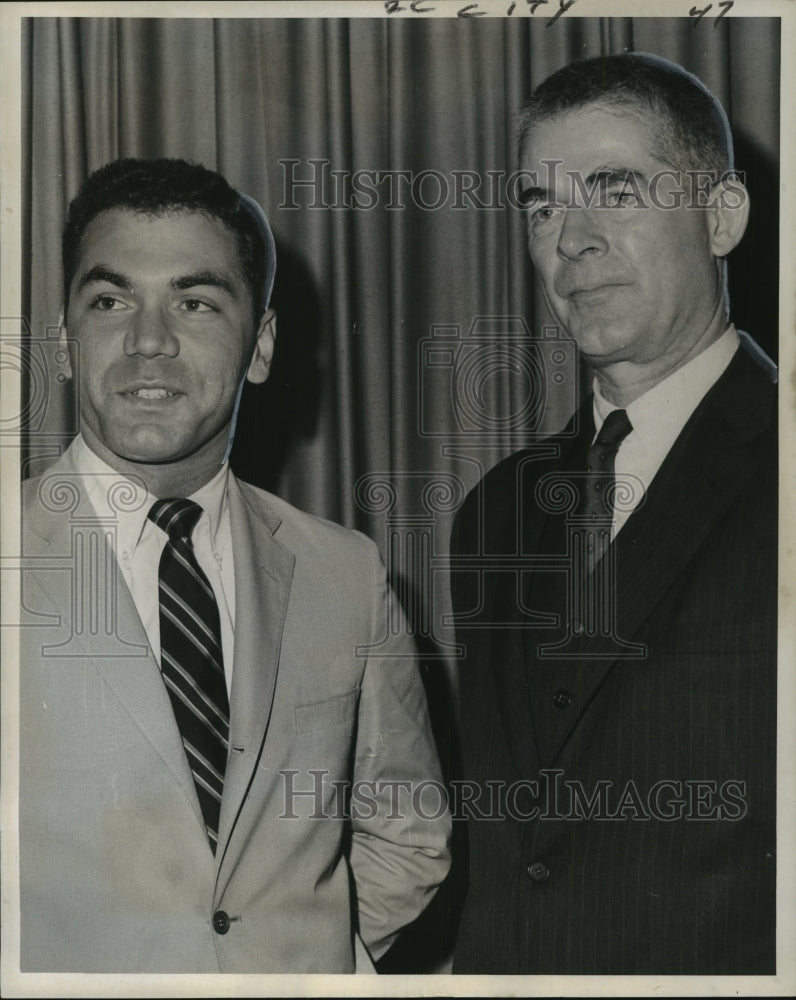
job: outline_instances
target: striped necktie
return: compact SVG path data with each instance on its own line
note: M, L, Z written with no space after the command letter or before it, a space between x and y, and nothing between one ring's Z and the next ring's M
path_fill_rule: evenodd
M159 566L159 610L161 649L161 671L172 705L194 780L212 851L216 852L221 800L228 748L229 726L229 705L224 672L218 607L211 587L194 554L191 535L202 513L202 507L187 499L162 499L153 504L147 516L168 535Z
M588 518L586 533L586 569L591 574L610 543L614 505L615 476L614 469L616 454L623 440L633 429L625 410L617 409L609 413L587 455L587 477L580 515Z

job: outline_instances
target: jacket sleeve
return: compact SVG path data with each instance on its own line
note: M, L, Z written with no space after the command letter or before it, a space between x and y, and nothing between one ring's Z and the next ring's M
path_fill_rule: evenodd
M350 861L354 877L360 935L375 961L388 950L399 930L417 917L429 902L449 869L451 823L447 798L427 711L426 699L417 664L416 649L394 592L388 587L384 565L373 546L371 638L369 646L357 652L366 659L361 688L351 801L352 834Z

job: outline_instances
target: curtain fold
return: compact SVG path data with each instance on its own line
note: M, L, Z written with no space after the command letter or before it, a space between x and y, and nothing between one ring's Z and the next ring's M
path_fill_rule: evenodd
M551 321L534 286L521 214L506 203L506 179L515 166L514 116L532 87L574 58L627 50L658 52L698 74L725 104L736 136L738 165L747 172L753 208L749 234L730 260L733 304L738 322L776 354L779 19L727 18L715 27L686 18L561 18L548 28L544 19L182 19L36 18L25 22L29 253L26 257L27 314L53 370L61 292L60 233L66 208L87 173L117 156L180 156L215 168L265 206L275 231L279 263L274 297L279 329L273 375L266 386L246 388L233 462L242 476L313 512L362 529L386 547L389 512L362 500L355 487L363 476L384 475L397 496L392 512L429 514L417 484L440 477L450 490L472 486L481 472L529 439L528 409L541 404L540 426L548 431L562 426L575 404L574 373L562 388L541 384L501 317L521 317L536 338ZM74 431L73 386L53 381L45 422L30 435L28 473L42 469ZM503 363L474 359L468 335L480 317L504 346ZM445 552L452 511L435 511L434 551ZM430 363L433 330L447 334L448 364ZM440 575L426 599L443 607L447 598Z
M687 18L561 18L549 29L544 19L401 20L41 19L27 21L25 41L30 61L28 129L30 203L29 314L36 336L59 319L60 291L59 234L66 206L88 171L117 156L182 156L217 169L264 204L274 225L281 257L275 300L280 312L276 369L270 387L247 394L245 427L235 458L247 475L301 505L373 532L377 525L354 501L353 484L365 471L421 468L461 472L460 464L440 455L439 440L422 429L420 406L442 432L458 421L450 384L419 369L420 345L435 325L458 326L464 335L478 316L523 316L535 335L549 320L533 287L521 219L511 208L473 208L489 199L489 183L514 167L513 117L531 88L570 59L628 49L659 52L695 71L726 105L738 139L739 165L762 190L754 190L750 250L738 249L744 276L732 290L742 323L774 353L776 184L778 129L779 22L775 19L727 19L714 28ZM359 172L409 171L415 183L393 174L393 208L381 183L374 207L351 207L351 178ZM57 437L73 410L68 388L58 387L48 414L47 430ZM518 385L495 375L494 405L516 410ZM566 419L570 398L550 397L544 425L553 429ZM484 434L482 461L491 465L518 442L491 445ZM52 450L41 434L30 442L31 455ZM456 185L479 185L474 195L457 194ZM754 329L761 310L767 330ZM465 463L468 483L476 467Z
M53 370L61 292L60 233L67 204L89 171L118 156L180 156L215 168L265 206L275 231L279 261L274 300L278 315L277 353L270 382L245 392L233 462L243 477L273 490L299 506L366 531L386 549L390 513L429 514L421 489L435 478L454 491L474 484L480 472L529 439L528 409L542 404L541 426L549 431L563 425L575 403L574 374L562 389L540 385L524 354L495 317L521 317L535 337L550 323L530 270L521 214L506 204L506 177L515 167L514 123L517 110L534 85L571 59L622 50L656 51L698 74L726 106L736 137L738 167L745 169L754 204L749 234L730 260L733 304L738 322L776 354L779 20L730 18L714 27L685 18L561 18L549 29L544 19L182 19L36 18L25 22L29 253L26 257L27 314ZM30 435L28 473L42 469L75 431L73 386L53 381L45 421ZM490 364L486 343L481 362L466 353L467 336L480 316L504 348L504 363ZM356 483L381 473L397 498L390 512L363 500ZM452 510L434 511L434 552L445 553ZM444 608L447 597L441 575L423 583L427 601ZM433 330L447 334L448 364L430 363Z

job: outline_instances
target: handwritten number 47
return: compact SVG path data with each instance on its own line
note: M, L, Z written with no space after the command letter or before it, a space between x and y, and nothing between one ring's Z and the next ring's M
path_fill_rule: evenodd
M688 14L692 17L697 19L694 22L695 26L712 8L714 4L710 3L702 9L692 6ZM721 12L716 17L714 21L714 28L718 23L729 11L734 5L734 0L720 0L717 7L721 8Z

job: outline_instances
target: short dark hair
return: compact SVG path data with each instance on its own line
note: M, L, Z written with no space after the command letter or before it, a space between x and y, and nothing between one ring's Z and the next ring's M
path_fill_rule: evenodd
M660 57L643 53L626 53L617 55L580 60L564 67L549 77L536 89L518 116L517 143L518 156L522 156L530 131L536 123L591 104L598 104L619 110L637 110L651 116L655 122L653 155L678 170L709 170L717 180L732 169L732 141L726 116L720 104L700 81L681 67Z
M179 159L145 159L124 158L109 163L90 174L69 206L62 242L65 306L68 300L81 242L89 223L104 210L119 209L156 216L175 211L198 212L222 222L236 237L242 272L251 293L256 323L265 306L263 299L266 274L266 251L259 228L239 195L221 175L202 166Z

